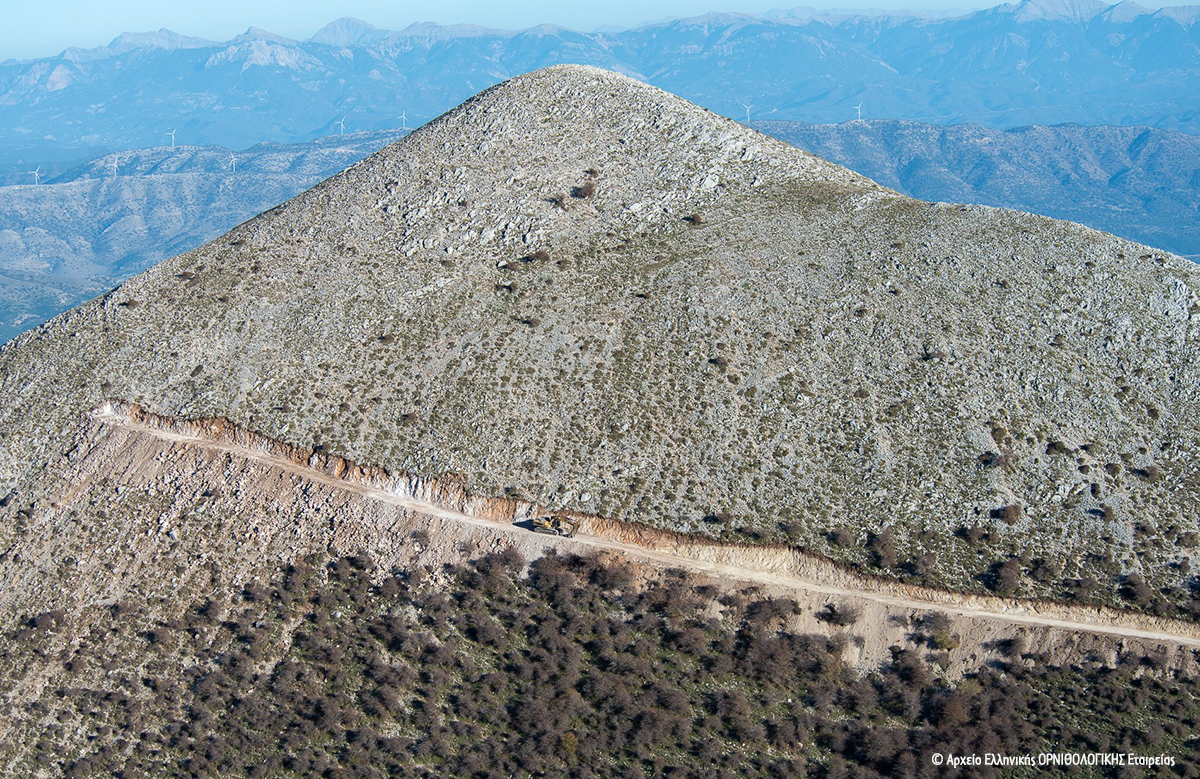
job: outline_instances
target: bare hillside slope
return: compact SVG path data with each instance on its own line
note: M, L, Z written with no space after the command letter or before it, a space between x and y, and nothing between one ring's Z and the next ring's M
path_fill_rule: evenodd
M0 478L10 486L47 460L60 432L107 396L175 417L224 417L266 435L420 475L461 474L473 494L520 495L542 504L725 537L789 538L850 563L951 587L1113 599L1126 574L1135 572L1151 586L1131 591L1140 607L1184 605L1198 517L1195 467L1197 270L1183 260L1068 223L1008 211L921 203L638 82L596 69L566 66L537 71L493 88L387 149L201 249L165 262L104 297L17 339L0 351ZM1013 580L998 567L1011 557L1021 574Z

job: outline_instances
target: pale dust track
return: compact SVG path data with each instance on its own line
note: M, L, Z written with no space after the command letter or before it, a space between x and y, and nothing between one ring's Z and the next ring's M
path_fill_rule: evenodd
M571 539L554 538L557 545L619 552L632 558L652 561L663 566L697 571L711 576L858 599L900 610L937 610L976 619L1168 643L1200 649L1200 638L1183 634L1091 621L1084 618L1072 619L990 610L963 601L955 602L953 593L941 592L937 601L894 595L871 589L839 586L803 578L702 560L615 540L577 534ZM397 506L412 512L486 528L508 534L515 532L514 525L450 510L437 505L336 477L314 468L235 443L173 432L136 422L118 413L99 411L92 416L105 425L152 436L163 441L226 453L284 471L299 477L372 500Z

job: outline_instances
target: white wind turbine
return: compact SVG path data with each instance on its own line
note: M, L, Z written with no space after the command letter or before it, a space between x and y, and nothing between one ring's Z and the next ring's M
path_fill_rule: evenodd
M339 135L344 135L344 126L345 116L343 116L341 120L333 123L339 126Z
M862 121L861 110L863 104L861 102L855 106L857 113L857 121Z
M750 115L750 110L755 106L752 104L747 104L739 100L738 99L739 104L743 106L746 111L746 122L749 123L751 114Z
M402 130L408 130L406 119L406 110L400 116L402 123Z
M110 161L111 175L115 177L117 174L118 164L117 160L114 156Z
M30 172L34 176L35 180L35 186L40 185L40 164L35 170Z
M236 159L235 155L231 153L229 158L230 172L235 173Z
M176 136L177 128L167 133L171 139L171 148L174 149L176 145L176 141L175 136Z

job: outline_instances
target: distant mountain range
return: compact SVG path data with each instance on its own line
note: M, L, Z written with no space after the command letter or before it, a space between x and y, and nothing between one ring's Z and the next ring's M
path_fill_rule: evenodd
M1008 207L1074 221L1200 260L1200 136L1145 127L1034 126L1000 131L973 125L938 126L908 121L865 120L834 125L769 121L752 123L755 128L867 176L884 185L921 199Z
M69 49L54 57L0 64L0 169L31 181L28 171L60 172L79 160L114 149L166 145L173 129L178 143L243 148L264 141L295 143L336 132L386 129L424 122L483 88L517 74L559 62L593 64L620 71L737 118L839 122L862 116L1003 127L1069 122L1152 126L1200 133L1200 5L1151 11L1128 1L1110 6L1097 0L1025 0L954 18L858 15L797 9L762 17L725 13L656 23L629 30L583 33L547 25L516 31L418 23L395 33L352 19L337 20L302 42L253 28L228 42L209 41L165 31L121 35L105 48Z
M71 170L45 184L0 187L0 342L107 290L158 261L199 246L241 222L280 203L405 134L399 131L349 134L291 146L264 143L238 154L219 147L155 148L106 154Z

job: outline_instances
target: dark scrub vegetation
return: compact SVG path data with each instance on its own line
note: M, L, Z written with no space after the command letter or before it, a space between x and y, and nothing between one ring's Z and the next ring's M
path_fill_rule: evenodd
M921 644L896 649L888 666L863 676L842 663L843 640L789 633L784 627L798 606L751 590L719 591L672 570L642 582L623 561L549 555L528 565L511 549L430 575L400 572L379 581L370 558L308 559L269 582L251 583L232 600L196 602L179 620L154 621L149 604L121 603L102 615L77 649L51 659L45 649L64 624L63 614L38 615L5 637L9 658L3 692L38 663L63 663L62 683L25 708L0 712L12 725L0 762L11 775L34 775L38 767L69 777L644 777L981 777L1054 775L1045 769L937 768L932 753L1133 752L1174 755L1177 765L1138 776L1197 776L1200 683L1163 667L1162 658L1125 656L1115 669L1093 664L1058 669L1014 638L1000 667L981 667L953 686L935 668L945 618L926 617L915 626ZM1127 776L1118 769L1084 769L1072 776Z

